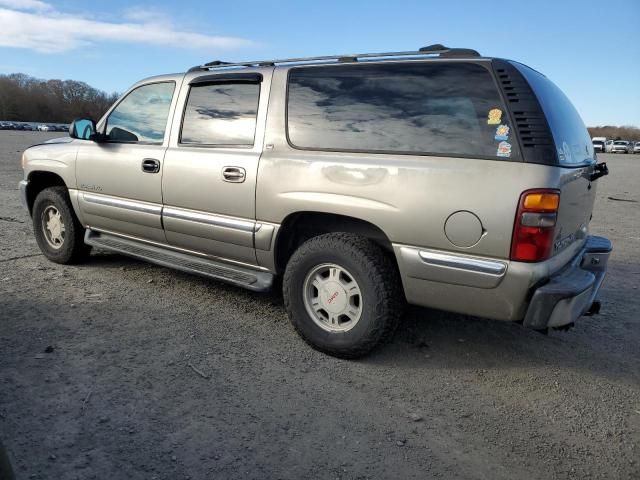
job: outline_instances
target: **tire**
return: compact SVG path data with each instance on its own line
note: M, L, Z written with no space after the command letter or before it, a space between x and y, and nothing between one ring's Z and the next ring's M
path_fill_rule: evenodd
M395 262L380 246L361 236L345 233L331 233L315 237L305 242L294 252L287 265L283 281L283 295L286 309L291 322L300 336L315 349L340 358L357 358L367 354L382 341L390 339L398 324L405 304L401 288L401 282Z
M43 189L36 197L32 210L32 219L35 237L40 248L45 257L54 262L62 264L72 264L81 262L87 258L91 248L84 243L84 229L74 213L66 187L58 186Z

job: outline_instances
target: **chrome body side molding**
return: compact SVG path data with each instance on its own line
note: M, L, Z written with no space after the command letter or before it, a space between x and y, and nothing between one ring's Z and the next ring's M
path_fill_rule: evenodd
M496 288L505 276L508 266L507 262L491 259L487 259L438 251L403 245L395 244L394 248L400 264L401 270L407 277L423 280L488 289Z
M189 210L172 207L164 207L162 213L164 217L172 218L180 220L202 223L219 227L229 228L245 232L253 232L256 227L256 222L252 221L237 219L213 214L196 212Z
M92 204L125 209L133 211L153 214L160 215L162 209L161 205L131 200L127 200L111 196L91 194L82 192L82 197L84 201Z
M505 273L507 267L506 263L498 261L461 256L448 253L443 253L432 251L420 250L419 255L423 262L430 265L458 269L485 274L501 276Z

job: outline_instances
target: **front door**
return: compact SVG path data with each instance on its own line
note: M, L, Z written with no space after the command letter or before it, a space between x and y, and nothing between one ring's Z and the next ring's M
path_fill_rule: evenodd
M177 104L184 105L181 124L174 124L170 144L165 157L162 185L164 207L162 217L167 241L171 245L224 259L255 265L254 234L258 227L255 221L255 193L258 164L261 152L269 85L272 68L237 73L205 74L201 72L187 75Z
M174 81L146 84L135 87L115 106L99 129L106 133L106 141L98 143L91 141L80 141L76 165L77 184L79 189L78 202L83 219L89 228L137 237L143 239L165 243L165 239L161 224L163 163L168 141L166 132L176 85Z

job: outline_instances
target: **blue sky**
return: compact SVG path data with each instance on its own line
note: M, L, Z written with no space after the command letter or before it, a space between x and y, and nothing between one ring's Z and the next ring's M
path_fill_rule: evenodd
M640 125L640 0L468 1L340 1L328 0L303 2L229 1L110 0L105 2L25 0L0 0L0 73L23 72L37 77L81 80L106 91L122 91L141 78L157 74L183 71L192 66L212 59L239 60L379 51L409 50L435 43L451 46L475 48L485 55L516 59L544 73L561 87L574 103L588 125Z

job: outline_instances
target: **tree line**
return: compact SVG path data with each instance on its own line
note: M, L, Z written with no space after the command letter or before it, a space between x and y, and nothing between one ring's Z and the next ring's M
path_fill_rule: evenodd
M632 126L624 126L620 127L612 126L600 126L596 127L587 127L592 138L595 137L605 137L612 140L617 140L640 141L640 128Z
M119 95L115 93L109 94L94 88L83 82L71 80L43 80L19 73L5 75L0 75L0 120L13 121L57 123L69 123L75 118L86 117L98 120L104 113L117 99Z

